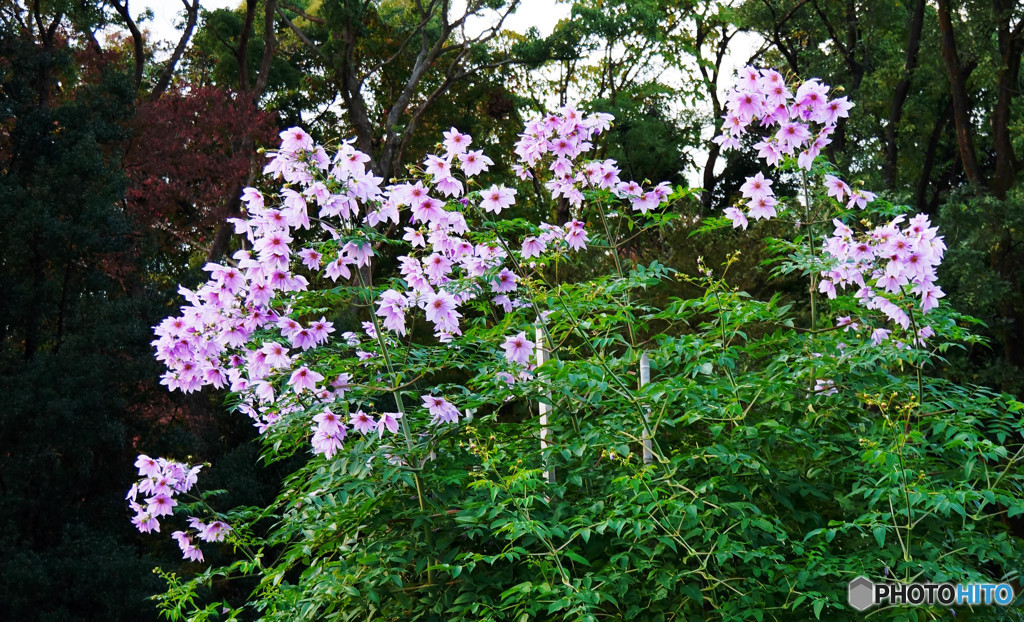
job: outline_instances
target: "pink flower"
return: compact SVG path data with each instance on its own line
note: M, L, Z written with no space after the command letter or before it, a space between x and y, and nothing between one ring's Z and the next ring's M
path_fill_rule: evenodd
M312 150L314 145L312 138L301 128L297 127L292 127L280 133L280 138L282 139L281 150L288 152L294 152L300 150Z
M764 159L768 165L774 166L778 164L782 157L782 153L777 143L768 141L760 141L753 146L758 149L758 157Z
M382 436L385 429L393 434L398 432L399 426L398 420L403 416L399 413L386 412L382 413L377 423L377 431L380 436Z
M835 125L840 118L844 118L849 116L848 111L854 106L846 97L842 97L829 101L819 115L821 122L827 125Z
M429 396L422 396L423 404L428 410L432 418L432 423L436 424L445 423L454 423L458 421L459 413L457 409L450 403L446 399L427 395Z
M377 428L377 422L370 416L361 410L358 410L350 416L350 423L353 429L364 435Z
M296 370L291 376L288 383L296 393L300 393L306 390L314 390L317 383L325 379L322 375L304 366Z
M440 254L435 253L424 259L424 273L435 283L439 283L450 273L453 262Z
M875 345L879 345L888 338L891 333L891 330L880 328L873 330L871 334L871 338Z
M875 193L863 190L853 190L850 194L850 198L847 204L847 208L851 209L856 206L860 209L864 209L867 203L872 202L876 197Z
M773 196L763 196L756 199L752 200L749 206L748 215L756 220L763 219L769 219L776 216L777 213L774 207L778 202Z
M444 203L436 199L428 197L418 204L414 204L412 208L412 215L415 222L425 222L429 223L437 221L444 216L445 210L443 209Z
M351 378L349 373L340 373L335 379L330 382L330 385L333 390L335 395L340 398L343 398L346 392L351 386Z
M920 288L921 292L921 308L923 313L927 313L931 309L937 307L939 303L938 300L946 295L944 293L939 287L933 285L929 285Z
M451 176L451 164L450 159L445 158L441 158L435 155L428 155L425 161L425 172L437 179L443 178Z
M842 202L845 196L851 192L850 187L840 179L832 175L825 175L824 178L828 196L834 197L837 201Z
M341 427L337 433L328 433L318 428L314 433L311 444L315 453L322 454L329 459L343 447L342 441L345 437L345 428Z
M207 542L215 542L222 541L226 538L227 533L231 531L231 527L223 521L215 520L203 527L198 534L200 539Z
M339 278L347 279L351 278L351 273L348 267L350 260L346 257L339 256L332 262L327 265L325 272L327 277L336 282Z
M404 336L406 334L405 319L405 307L407 303L405 297L395 290L389 289L382 293L378 301L378 308L375 314L385 319L383 322L384 327L397 333Z
M824 279L819 282L819 292L826 294L829 299L835 299L837 296L835 285L830 279Z
M784 146L794 148L799 148L810 139L810 132L805 124L797 122L790 122L782 125L776 135L776 139Z
M461 195L463 191L462 183L453 177L449 176L436 179L434 182L434 186L436 189L447 197L457 197Z
M358 240L360 241L347 242L342 249L346 256L354 261L357 266L368 266L370 263L370 257L374 256L373 246L368 241Z
M517 289L516 283L517 279L515 274L507 268L503 268L499 273L494 281L492 281L491 286L492 292L497 293L505 293L513 291Z
M426 240L422 231L413 229L409 227L404 228L406 233L403 237L404 240L409 241L412 247L426 247Z
M834 381L819 379L815 383L814 392L820 395L827 396L838 393Z
M526 259L533 257L539 257L546 249L546 244L536 237L532 236L524 238L521 253L521 258Z
M633 210L645 214L649 211L658 207L661 203L661 199L657 193L652 191L644 193L641 197L632 199L631 201Z
M836 318L836 327L844 327L844 332L847 332L851 330L857 330L858 324L853 321L850 316L841 316Z
M265 353L265 360L268 365L273 368L280 368L289 367L292 362L292 357L287 354L288 350L285 346L274 342L271 342L264 345L260 352Z
M490 158L484 155L482 150L478 150L458 155L461 164L461 168L468 178L488 170L490 165L494 163Z
M247 203L249 210L258 211L264 209L265 205L265 201L261 192L255 188L251 187L247 187L243 189L241 200Z
M304 351L306 351L316 346L316 340L312 333L307 329L302 329L291 337L292 346L300 348Z
M141 477L153 477L158 476L160 472L160 468L156 460L145 455L139 455L135 463L135 464Z
M458 327L458 318L462 316L456 310L457 305L453 296L445 291L428 294L426 308L426 319L434 323L438 329L447 331L449 327Z
M317 428L329 434L335 434L343 425L340 417L328 409L326 409L313 417L313 421L318 424Z
M589 239L585 230L582 222L577 220L573 220L565 225L566 232L564 238L569 247L574 250L581 250L586 249L586 243Z
M465 152L473 140L469 135L460 133L457 129L453 127L449 131L442 133L445 139L443 144L448 155L461 154Z
M755 201L761 198L773 197L774 195L771 189L774 180L764 178L763 174L759 172L754 177L747 177L745 183L740 187L740 191L743 197Z
M158 520L150 514L145 512L141 512L131 519L134 526L142 533L160 532L160 524Z
M323 315L320 319L312 323L309 329L318 344L327 341L329 334L335 332L332 322L327 321Z
M729 207L724 210L724 214L732 223L732 227L735 228L742 227L742 229L746 230L748 226L748 220L743 211L736 207Z
M185 531L176 531L171 535L178 543L183 553L183 558L197 562L202 562L204 558L201 550L193 544L192 538Z
M152 497L147 499L147 511L151 516L156 517L173 514L173 508L178 504L169 494L159 493Z
M517 190L497 185L493 185L490 189L482 193L482 199L480 205L485 211L492 212L496 214L509 207L515 203L514 197Z
M525 366L529 364L532 357L535 344L526 338L525 332L519 332L517 335L506 338L505 342L502 347L505 349L505 358L511 362L518 363Z
M643 191L641 187L636 181L630 181L628 182L620 182L616 187L616 191L620 197L639 197Z

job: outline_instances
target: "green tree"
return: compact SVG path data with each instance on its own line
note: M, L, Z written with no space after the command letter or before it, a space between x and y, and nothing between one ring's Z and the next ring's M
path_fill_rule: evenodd
M0 390L5 398L0 413L0 545L7 552L0 568L0 617L7 619L64 620L137 620L153 617L146 596L154 584L149 571L155 559L139 554L130 531L123 528L123 506L117 481L131 471L132 439L150 428L136 415L153 383L147 379L155 367L138 355L147 349L149 319L154 312L139 280L140 240L123 207L125 178L120 165L126 126L132 116L135 94L131 77L112 66L84 82L61 17L43 13L35 29L25 30L5 19L0 36L0 100L4 119L0 166L0 247L2 251L0 318Z

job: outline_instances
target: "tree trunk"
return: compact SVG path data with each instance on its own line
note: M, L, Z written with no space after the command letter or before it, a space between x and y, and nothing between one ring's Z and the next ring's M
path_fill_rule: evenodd
M966 88L967 75L957 53L949 0L938 0L938 18L941 35L941 51L950 83L953 119L960 157L965 174L969 182L978 185L983 183L976 155L974 150L973 135L974 131L970 121L971 107Z
M1000 199L1005 199L1007 191L1013 186L1016 174L1017 162L1013 149L1010 127L1012 100L1018 89L1018 81L1022 50L1022 28L1024 28L1024 17L1020 20L1011 32L1010 25L1013 5L1005 0L995 0L994 7L1000 61L996 90L996 104L991 117L993 140L993 147L995 154L995 169L991 187L993 194Z
M927 190L930 183L931 176L940 139L949 123L952 113L952 104L950 100L946 105L942 113L935 123L926 148L924 160L921 171L919 173L916 194L916 207L919 212L928 212Z
M910 82L917 66L918 57L924 18L925 0L918 0L910 20L910 25L908 33L906 57L903 75L896 86L887 125L885 129L886 157L884 168L885 186L891 190L896 189L897 177L898 155L897 131L901 120L903 108L909 92Z

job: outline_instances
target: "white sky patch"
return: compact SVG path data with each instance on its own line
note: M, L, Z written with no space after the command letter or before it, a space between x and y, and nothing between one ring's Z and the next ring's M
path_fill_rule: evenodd
M148 30L154 41L168 41L175 45L180 38L181 30L185 24L185 18L184 5L181 0L129 0L129 9L133 17L137 17L147 9L153 12L153 20L144 22L139 24L141 29ZM211 11L224 8L234 9L240 6L244 0L200 0L201 10Z

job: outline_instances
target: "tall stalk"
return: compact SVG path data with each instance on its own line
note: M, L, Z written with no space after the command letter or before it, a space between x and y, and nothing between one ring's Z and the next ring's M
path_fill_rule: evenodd
M810 328L813 332L817 327L817 274L814 260L815 258L815 242L813 226L813 215L811 209L811 203L806 171L802 171L801 174L803 191L804 197L805 217L808 229L810 262L810 287L809 291L810 297L811 319Z
M358 267L355 271L359 278L361 290L365 296L377 341L379 345L390 377L392 381L392 390L400 416L399 421L406 443L410 461L412 461L414 446L408 426L406 412L400 388L400 382L392 364L391 357L378 320L373 308L373 299L372 292L363 276L362 272ZM419 465L412 472L416 489L418 503L421 513L426 513L425 502L422 484L418 474ZM433 547L433 538L429 525L424 525L425 540L429 546ZM427 578L428 585L434 585L433 570L428 569Z

